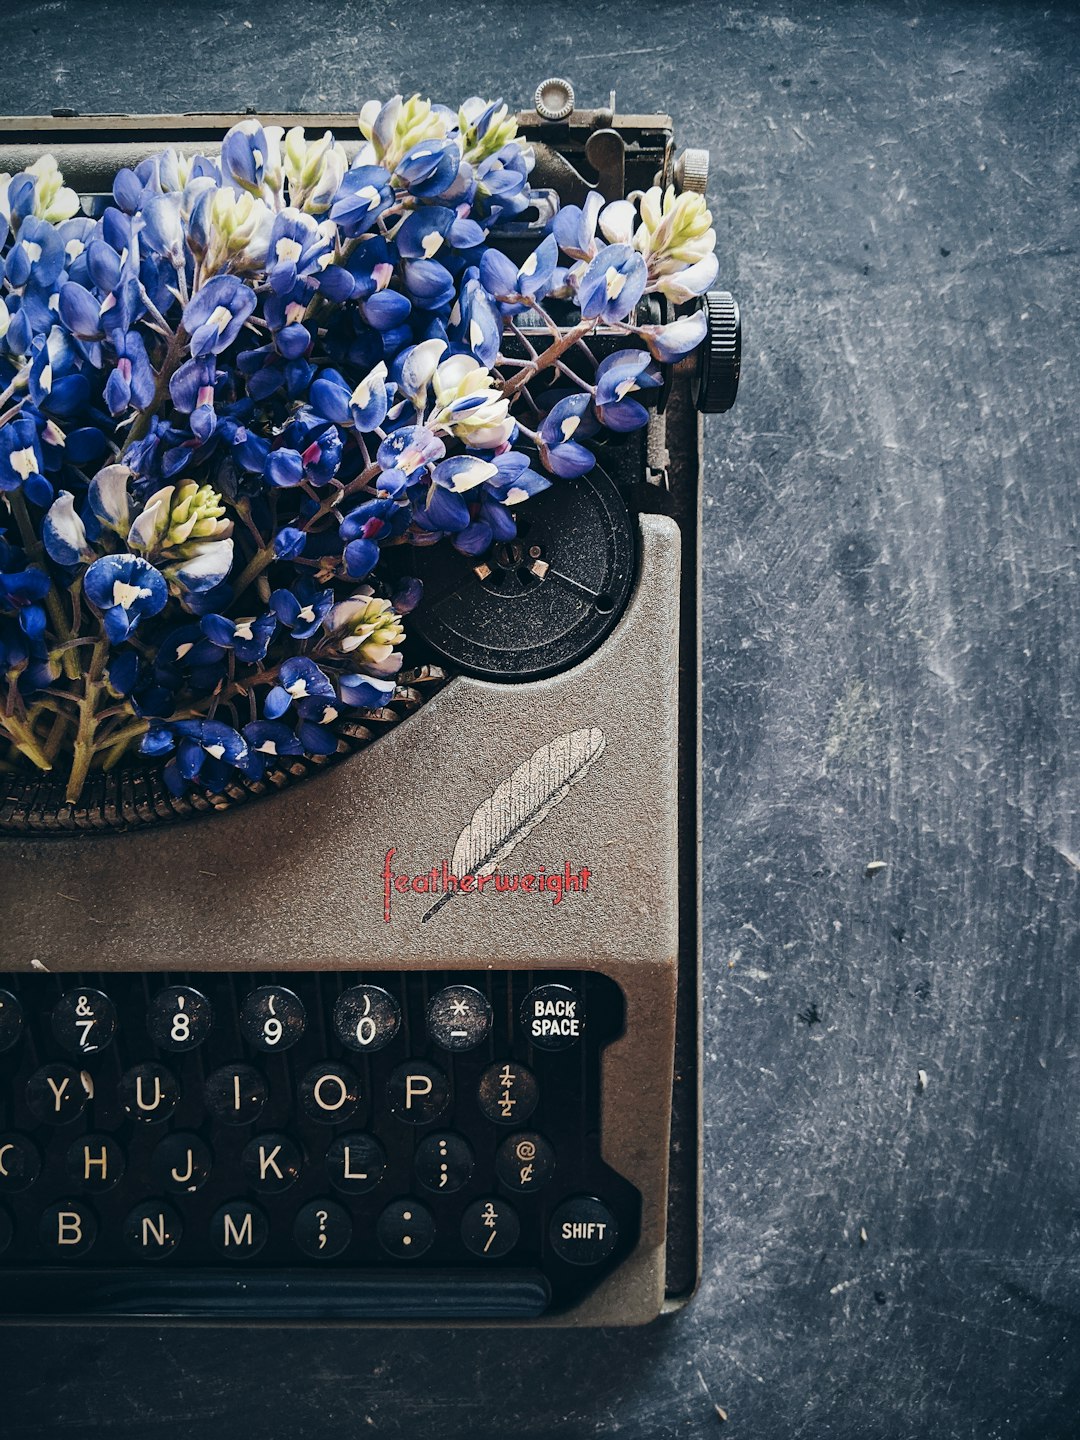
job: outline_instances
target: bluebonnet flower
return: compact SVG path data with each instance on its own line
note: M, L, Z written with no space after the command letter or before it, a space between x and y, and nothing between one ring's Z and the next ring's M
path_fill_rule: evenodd
M37 427L31 417L18 416L0 428L0 492L10 492L21 488L29 500L41 506L47 506L52 498L52 487L43 474L43 459Z
M596 458L592 451L581 444L575 436L586 437L595 431L596 422L589 415L591 400L587 394L569 396L557 401L542 423L538 435L538 445L544 465L551 473L567 478L587 473L596 464Z
M268 242L268 278L274 294L291 295L299 283L325 268L324 262L332 255L336 228L330 223L319 223L311 216L291 207L276 213Z
M110 373L103 392L106 405L113 416L122 415L131 404L143 408L149 405L155 393L155 379L143 338L136 329L114 336L113 341L116 354L116 367Z
M220 354L236 339L245 321L255 309L257 298L253 290L234 275L218 275L209 280L188 303L182 317L184 329L190 337L190 352L193 358Z
M367 165L351 169L345 174L330 206L329 216L344 236L355 237L370 232L378 219L393 202L393 193L388 172L378 166Z
M307 141L302 127L296 126L285 133L283 149L283 163L288 183L291 206L314 215L325 214L339 188L347 167L344 151L336 145L333 134L328 129L318 141Z
M303 700L310 699L334 702L336 695L332 682L313 660L304 657L293 657L283 662L279 674L279 683L268 692L263 703L264 716L272 720L279 719L293 704Z
M264 659L277 626L277 616L271 612L261 616L241 618L234 621L223 615L215 614L202 615L200 623L203 633L216 645L223 649L231 649L238 660L244 663L255 663Z
M192 783L199 783L212 792L219 792L228 782L232 771L243 768L249 757L247 742L239 732L220 720L176 720L149 728L139 745L144 754L156 756L168 753L175 747L176 754L163 771L163 779L173 794L181 794Z
M89 544L84 523L74 509L74 498L71 492L63 490L50 507L42 523L42 542L49 557L61 566L72 567L93 558L94 552Z
M88 601L102 620L108 638L114 645L124 641L141 619L151 617L163 610L168 600L168 587L162 574L145 560L133 554L102 556L90 565L83 578L83 586Z
M272 761L284 756L296 756L304 753L304 745L283 721L257 720L249 723L243 727L241 733L248 749L248 757L242 768L246 776L251 779L261 779Z
M578 281L577 289L579 305L583 319L599 318L609 323L625 319L635 308L644 293L648 277L647 266L642 256L626 244L611 244L599 250Z
M480 260L479 277L484 289L498 302L503 314L510 315L525 309L529 301L543 299L554 286L558 263L558 245L553 235L547 235L518 268L506 255L495 249L487 249Z
M587 197L583 207L571 205L560 207L551 221L551 230L561 250L575 259L588 262L593 259L597 251L596 230L598 217L603 205L602 195L593 190Z
M223 176L239 188L256 196L273 195L280 189L283 172L281 163L280 142L284 132L281 127L265 127L254 117L241 120L228 131L222 142L220 162Z
M634 328L634 332L643 339L653 357L663 363L674 363L698 347L704 339L707 332L707 320L704 310L698 310L666 324L660 325L645 324Z
M302 640L310 638L319 630L334 604L334 594L332 589L319 586L308 577L303 577L288 589L277 589L271 593L269 603L271 608L279 621L295 639Z
M605 358L597 368L594 401L596 415L605 427L614 431L625 431L638 428L648 423L649 413L640 402L631 398L634 393L660 387L662 383L661 371L648 353L640 350L627 349L614 352Z

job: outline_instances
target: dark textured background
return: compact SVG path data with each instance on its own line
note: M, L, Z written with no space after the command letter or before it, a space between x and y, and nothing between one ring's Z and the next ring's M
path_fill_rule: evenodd
M1045 1440L1080 1435L1080 849L1077 354L1078 14L1019 5L560 3L319 4L6 4L2 109L340 108L416 86L450 100L481 89L523 104L544 73L567 73L588 105L615 86L625 109L673 111L682 142L710 146L723 275L746 307L748 356L738 409L709 423L706 482L706 856L707 1250L702 1292L688 1312L644 1331L575 1334L29 1331L0 1338L0 1428L7 1437L436 1437L727 1436L856 1440Z

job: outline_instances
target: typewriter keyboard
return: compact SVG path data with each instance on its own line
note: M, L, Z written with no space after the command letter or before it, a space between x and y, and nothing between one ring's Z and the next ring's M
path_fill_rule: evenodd
M575 1303L634 1247L639 1225L639 1193L600 1157L601 1052L623 1029L623 998L615 982L582 972L365 973L0 975L0 1316L133 1315L400 1318L531 1317Z

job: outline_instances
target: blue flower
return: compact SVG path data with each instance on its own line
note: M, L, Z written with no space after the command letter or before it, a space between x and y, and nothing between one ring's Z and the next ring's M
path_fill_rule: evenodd
M384 707L392 699L396 686L394 681L361 674L342 674L339 679L339 686L342 702L350 707L364 709L378 709Z
M101 618L108 638L115 645L124 640L142 618L154 616L163 610L168 600L168 587L162 575L145 560L130 554L105 556L93 562L85 573L83 584L87 599Z
M132 404L142 409L150 404L155 392L155 378L143 339L138 331L132 330L112 336L116 354L116 367L110 372L104 391L106 405L113 416L121 415Z
M22 488L28 499L41 506L47 506L52 500L52 487L42 474L43 460L37 426L32 418L26 415L19 415L0 429L0 492L9 492Z
M308 699L332 701L337 697L332 683L322 670L311 660L305 657L292 657L282 664L279 674L279 683L270 690L265 698L263 708L266 719L278 720L294 703Z
M329 217L346 237L356 237L371 230L376 220L393 201L393 193L388 172L380 166L361 166L347 172L331 204Z
M597 416L606 428L618 432L631 430L648 424L649 413L641 403L629 397L636 392L661 387L662 376L657 365L646 351L627 349L609 354L597 367L594 403Z
M242 767L245 775L250 779L261 779L272 761L283 756L296 756L304 753L304 746L283 721L257 720L244 726L241 732L248 748L248 756Z
M561 250L575 259L591 261L595 255L597 247L595 237L598 216L604 204L603 198L598 191L592 191L586 198L584 208L572 205L559 208L551 223L551 229Z
M654 358L663 363L674 363L697 348L704 339L707 331L707 318L704 310L700 309L692 314L680 317L665 325L643 325L635 328L635 332L643 339Z
M197 782L212 792L219 792L228 782L231 770L244 767L249 757L247 742L238 731L220 720L175 720L165 725L152 727L143 738L142 747L145 753L161 755L176 744L177 754L163 772L163 779L172 793L181 794L191 784Z
M296 640L308 639L318 631L334 604L334 595L332 589L319 587L305 575L289 589L278 589L271 593L269 604L278 619Z
M567 478L581 475L592 469L596 462L596 456L572 437L579 434L586 436L594 432L596 423L587 414L591 401L589 394L567 396L557 402L542 423L538 439L541 457L546 468L554 474Z
M311 216L297 209L286 208L275 215L270 237L267 261L268 278L272 290L279 295L290 295L300 281L316 274L323 268L322 262L332 251L335 231L333 224L319 223Z
M244 323L256 307L257 299L254 290L235 275L223 274L212 277L190 300L183 313L182 321L184 329L190 337L190 352L193 358L221 353L236 339Z
M431 138L419 141L408 150L395 169L394 180L414 194L423 197L434 197L444 194L453 183L461 163L461 153L455 141Z
M223 649L232 649L238 660L244 663L257 663L265 657L277 626L277 616L272 612L261 616L233 621L224 615L214 614L203 615L200 622L203 633L216 645Z
M459 298L451 312L448 330L450 336L474 355L482 366L489 369L495 364L500 348L503 325L502 315L487 293L480 279L478 270L473 266L466 274Z
M583 319L600 318L609 323L623 320L634 310L644 293L648 277L647 265L643 257L628 244L612 244L601 248L579 279L577 293Z
M42 542L48 556L59 565L70 567L91 559L94 553L88 543L85 526L75 511L73 494L68 491L62 490L42 521Z

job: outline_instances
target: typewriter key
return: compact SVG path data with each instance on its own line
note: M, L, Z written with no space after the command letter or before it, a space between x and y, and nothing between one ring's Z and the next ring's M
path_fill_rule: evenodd
M435 1224L430 1212L416 1201L407 1198L393 1202L383 1211L377 1223L376 1232L381 1245L391 1256L401 1259L416 1259L429 1249L435 1238Z
M288 1049L300 1039L305 1029L306 1015L302 1002L292 991L274 986L264 986L246 995L240 1007L239 1022L241 1031L246 1041L258 1050L268 1053Z
M303 1156L299 1147L288 1135L271 1132L255 1136L243 1149L241 1163L250 1185L262 1193L274 1193L284 1191L297 1181L303 1167Z
M89 1191L103 1191L111 1188L122 1178L125 1168L124 1152L113 1137L102 1134L88 1134L73 1142L66 1153L65 1162L68 1181L73 1185Z
M350 1243L353 1231L352 1222L348 1212L339 1204L329 1199L317 1199L310 1202L299 1211L294 1222L293 1235L296 1244L305 1253L313 1258L332 1259L340 1255Z
M82 989L69 992L62 996L54 1008L52 1016L53 1032L58 1043L71 1054L88 1056L100 1052L112 1041L117 1025L116 1009L109 997L97 990Z
M350 1068L342 1064L325 1062L310 1068L301 1081L298 1091L301 1107L311 1119L328 1124L337 1124L352 1118L360 1103L360 1081Z
M10 1133L0 1135L0 1193L16 1193L26 1189L36 1180L40 1172L41 1160L37 1148L26 1136Z
M334 1187L345 1194L364 1193L376 1187L385 1172L387 1161L384 1149L374 1136L363 1133L353 1133L334 1139L325 1156L329 1178Z
M44 1249L56 1259L65 1260L78 1257L86 1253L94 1245L98 1228L96 1216L90 1208L77 1202L59 1202L51 1205L43 1212L39 1224L39 1238Z
M440 1069L425 1062L409 1061L397 1067L392 1073L387 1084L387 1097L391 1112L400 1119L410 1124L421 1125L438 1118L448 1107L450 1096L449 1079Z
M520 1235L520 1224L516 1213L505 1201L488 1198L476 1201L465 1210L461 1225L461 1234L464 1245L475 1255L489 1259L500 1258L512 1250Z
M12 1048L21 1034L23 1023L21 1006L15 996L5 990L0 989L0 1053Z
M545 984L537 987L530 992L521 1006L520 1017L522 1026L531 1042L539 1048L547 1050L560 1050L575 1044L580 1037L583 1027L583 1010L578 992L570 987L558 984Z
M427 1136L417 1148L414 1160L414 1166L417 1178L424 1187L435 1192L451 1193L460 1189L467 1183L473 1172L474 1158L472 1149L465 1138L450 1131Z
M490 1033L492 1018L491 1007L484 995L474 987L460 984L445 987L432 997L427 1010L427 1026L432 1041L443 1049L452 1052L466 1051L482 1043Z
M541 1188L551 1176L555 1166L554 1150L544 1137L534 1132L525 1132L506 1137L496 1153L496 1173L503 1186L521 1193L530 1193Z
M266 1083L261 1074L250 1065L236 1063L218 1068L207 1078L204 1088L205 1105L212 1113L227 1124L242 1125L254 1120L264 1108L268 1095Z
M80 1073L67 1064L49 1063L36 1070L27 1081L25 1095L27 1106L35 1118L43 1123L66 1124L82 1115L89 1097L87 1082Z
M343 992L336 1001L333 1016L335 1031L342 1044L354 1050L373 1052L383 1049L397 1034L401 1021L400 1007L395 999L383 988L372 985L357 985Z
M206 1182L211 1173L212 1157L210 1149L198 1135L184 1132L176 1132L165 1137L154 1150L150 1164L151 1174L160 1188L173 1193L194 1193Z
M124 1221L121 1233L126 1248L140 1259L159 1259L168 1256L176 1249L183 1232L182 1220L172 1207L162 1201L146 1201L132 1209Z
M631 589L635 567L635 539L629 511L615 482L598 466L584 476L562 479L515 512L518 538L500 544L480 563L446 545L422 547L410 555L410 568L425 584L424 602L410 618L412 626L436 652L462 671L493 680L533 679L566 669L593 651L618 621Z
M176 1053L181 1053L197 1048L207 1037L212 1026L213 1014L209 1000L197 990L184 986L172 986L158 993L151 1002L148 1012L147 1025L151 1038L158 1047Z
M253 1257L264 1247L269 1234L269 1224L265 1215L257 1206L243 1201L232 1201L220 1207L211 1220L210 1239L215 1248L227 1259L245 1259Z
M539 1099L539 1088L535 1076L524 1066L511 1062L499 1062L487 1068L481 1078L478 1093L479 1106L484 1115L495 1123L505 1125L522 1123L534 1112Z
M618 1239L618 1227L614 1216L607 1206L594 1197L578 1196L563 1202L553 1213L549 1228L549 1237L552 1248L560 1258L574 1265L594 1265L606 1260L614 1249Z
M145 1062L128 1069L121 1078L118 1089L119 1096L124 1109L133 1119L145 1123L159 1123L169 1118L175 1109L180 1097L179 1085L171 1071L156 1062Z

